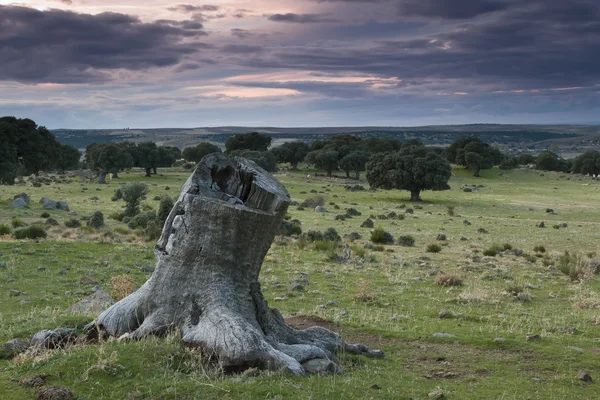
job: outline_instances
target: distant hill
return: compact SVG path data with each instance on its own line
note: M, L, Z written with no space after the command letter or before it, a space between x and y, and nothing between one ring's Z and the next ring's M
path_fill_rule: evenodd
M364 138L373 137L396 137L402 139L416 138L428 144L447 145L462 136L477 136L489 143L499 143L507 145L523 145L535 147L546 146L556 143L562 146L575 146L600 140L600 125L510 125L488 124L471 124L467 125L448 125L413 127L337 127L303 128L253 127L225 126L219 127L184 128L138 129L58 129L51 131L61 143L70 144L79 148L84 148L91 143L118 142L127 140L135 142L152 141L160 145L167 145L182 148L195 145L202 141L209 141L222 146L229 136L254 131L267 134L274 138L275 144L290 140L303 140L308 142L341 134L353 134Z

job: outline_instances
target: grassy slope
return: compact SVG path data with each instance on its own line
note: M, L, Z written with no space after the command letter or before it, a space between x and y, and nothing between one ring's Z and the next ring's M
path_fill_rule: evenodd
M8 380L49 373L49 383L67 386L81 399L208 398L426 398L428 392L441 387L449 398L531 399L600 398L600 388L576 380L577 370L586 369L594 378L598 378L599 309L581 309L572 307L581 298L600 307L598 279L581 284L569 282L562 274L543 265L540 258L534 264L518 256L481 257L481 252L492 245L508 243L533 255L533 246L544 245L553 260L566 250L588 253L598 250L600 215L598 208L599 182L551 173L483 171L484 178L474 179L465 170L456 170L449 192L424 192L422 207L404 220L376 220L376 226L382 226L395 236L410 234L416 238L415 247L385 246L394 252L367 252L364 259L356 257L350 263L331 263L326 253L278 239L267 256L262 274L263 288L267 300L284 314L322 318L352 340L364 341L387 352L386 360L345 357L343 376L298 378L265 372L225 377L199 359L199 354L181 347L175 338L128 343L109 342L101 346L76 347L22 359L18 362L0 361L0 399L32 399L35 392ZM139 270L140 265L153 265L152 244L142 243L134 233L115 233L118 222L108 219L109 229L91 233L80 229L52 228L49 239L39 243L11 241L7 236L0 244L0 260L8 264L0 273L0 342L33 334L40 329L67 326L82 327L91 317L66 315L66 307L93 291L93 285L82 285L79 280L87 274L109 291L111 276L131 274L139 285L150 275ZM330 204L324 216L290 207L291 217L301 219L304 230L335 227L341 235L357 231L364 237L353 245L367 244L369 229L359 227L368 214L402 213L408 197L406 191L348 192L337 182L308 179L303 174L278 176L296 200L304 200L313 189L342 209L353 206L364 215L343 222L333 220L337 212ZM109 200L118 184L112 183L96 191L96 185L75 183L41 187L0 187L0 224L16 216L29 223L40 220L41 206L36 202L42 195L67 200L80 217L99 209L107 215L123 206ZM146 179L152 187L146 204L158 208L154 196L166 193L174 195L188 175L176 172L145 179L140 173L124 175L120 182ZM539 289L526 289L533 300L520 303L504 293L508 285L531 283ZM23 190L32 196L33 204L29 210L12 210L7 199ZM433 284L438 271L459 275L465 281L463 286L445 287ZM288 282L306 273L310 278L305 292L287 292ZM434 243L439 232L449 236L441 253L425 253L426 245ZM479 192L465 193L459 189L464 184L485 184ZM541 342L525 342L527 333L541 334ZM455 316L444 320L437 316L443 307ZM60 222L72 217L62 212L50 212ZM455 334L456 338L433 338L436 332ZM449 217L445 208L454 204L457 216ZM24 291L26 295L9 297L9 289ZM567 229L552 229L553 223L569 223ZM547 229L535 228L540 221L545 221ZM545 208L553 208L558 215L548 215ZM489 234L477 234L477 228L485 228ZM506 342L493 342L496 337L506 338ZM460 242L461 235L471 238Z

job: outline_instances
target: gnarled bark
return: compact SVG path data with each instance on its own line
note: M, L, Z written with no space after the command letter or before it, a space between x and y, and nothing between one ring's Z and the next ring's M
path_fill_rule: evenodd
M217 357L224 367L247 367L254 366L271 369L285 369L300 375L304 374L302 363L311 359L322 358L338 363L335 354L341 351L381 357L383 353L363 346L345 343L337 333L320 327L298 330L286 325L279 311L269 308L261 292L258 280L261 265L290 202L286 189L265 171L252 162L215 153L205 157L185 184L179 198L168 217L155 249L157 267L151 278L137 291L114 305L100 315L96 322L99 331L112 336L128 334L133 339L179 327L184 343L199 346L206 352Z

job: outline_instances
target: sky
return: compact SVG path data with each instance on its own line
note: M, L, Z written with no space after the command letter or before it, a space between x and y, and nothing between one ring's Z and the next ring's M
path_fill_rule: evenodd
M163 127L250 126L308 127L321 126L405 126L476 123L557 124L600 123L600 0L218 0L174 2L157 0L35 0L15 2L0 0L0 115L27 117L49 128L158 128Z

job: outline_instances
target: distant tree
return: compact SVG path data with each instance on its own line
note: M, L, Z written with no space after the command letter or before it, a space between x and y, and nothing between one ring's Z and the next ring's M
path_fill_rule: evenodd
M250 150L262 152L267 151L271 143L272 139L270 136L256 132L250 132L250 133L239 135L235 135L228 138L225 143L226 151L228 154L236 150Z
M448 161L464 166L468 169L473 170L474 176L479 177L480 169L490 169L495 165L499 165L505 157L502 153L488 144L475 137L461 138L454 142L446 151Z
M293 170L297 170L298 163L302 162L305 158L309 151L309 146L305 143L301 141L294 141L292 142L287 142L278 147L271 149L271 151L275 157L277 161L283 163L287 162L291 165Z
M400 151L391 153L382 153L374 155L367 164L367 178L371 186L377 188L407 190L411 192L411 201L421 201L420 192L424 190L432 190L437 191L450 189L448 182L451 175L451 167L447 160L423 146L404 145Z
M518 165L525 165L534 164L536 161L536 157L531 154L520 154L517 158Z
M364 170L367 162L369 162L370 154L365 151L353 151L340 160L339 166L346 172L346 176L349 177L350 171L353 171L357 180L360 179L360 171Z
M148 187L145 183L137 182L133 182L135 183L130 183L124 186L122 190L123 192L123 199L126 203L126 207L124 213L126 217L132 217L136 216L139 212L139 205L142 198L147 195L148 191Z
M320 150L315 150L308 153L306 157L306 162L315 166L316 168L326 170L328 176L332 176L333 170L338 168L339 162L339 154L337 151L324 148Z
M75 147L70 145L62 144L60 150L58 158L56 162L56 167L61 171L69 170L78 168L81 156L81 152Z
M197 163L205 157L206 155L217 152L217 153L221 153L221 149L217 146L209 142L200 142L197 146L191 147L186 147L183 151L183 157L186 161L191 162Z
M537 157L535 165L536 165L536 169L540 170L549 171L570 172L571 168L571 164L568 161L561 158L556 154L551 152L546 151L539 154Z
M243 157L253 161L262 168L269 172L275 172L277 169L277 162L275 156L271 152L267 151L240 150L237 150L230 153L231 156Z
M399 139L391 138L368 138L363 140L362 148L372 154L398 151L402 147L402 143Z
M86 161L90 169L94 171L98 174L98 184L106 183L105 178L108 173L112 173L114 178L118 177L116 174L120 171L134 166L135 160L125 146L113 143L95 144L96 143L86 146Z
M600 174L600 151L589 151L577 157L573 160L572 171L576 173L597 175Z
M18 153L18 129L16 125L4 118L0 118L0 144L0 183L3 184L13 185L16 177L19 164Z
M182 154L180 149L176 147L172 146L161 146L158 148L159 154L159 159L157 164L153 166L153 173L157 175L157 167L164 168L171 167L178 159L182 158Z
M507 157L500 163L499 168L503 170L510 170L515 168L519 166L518 161L516 157Z

